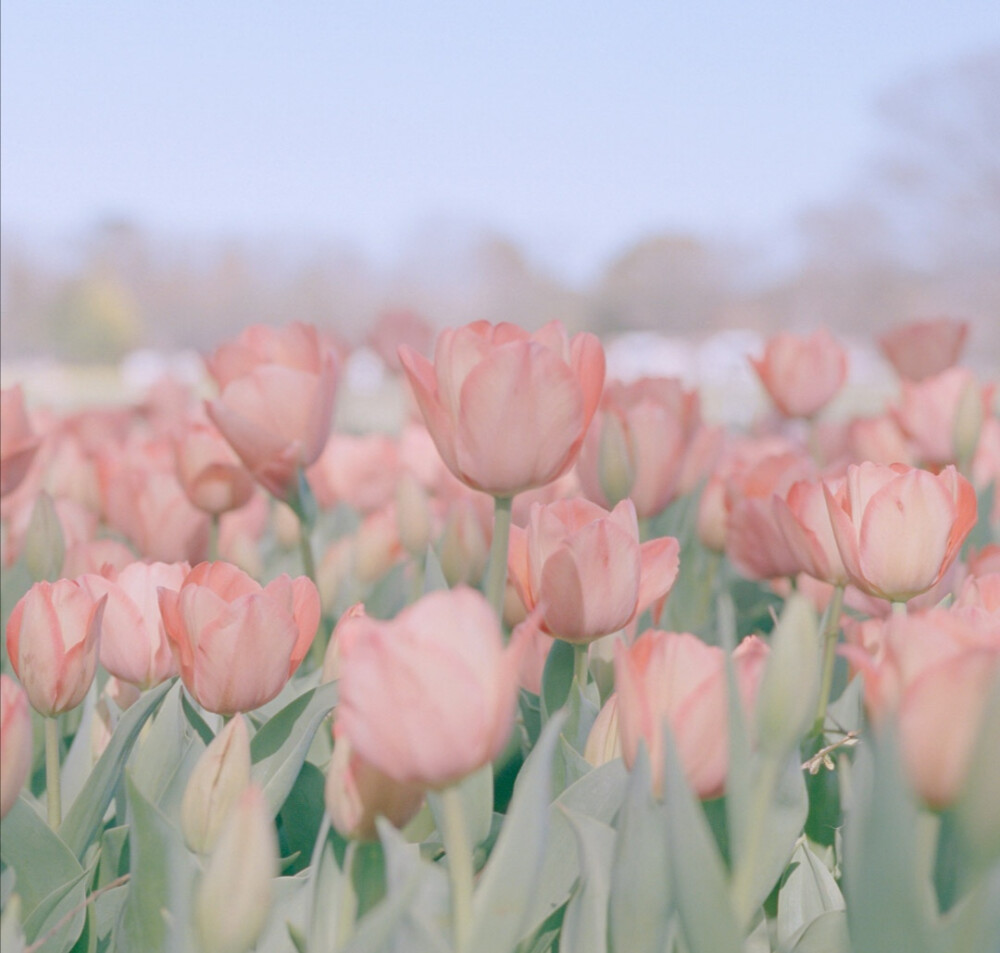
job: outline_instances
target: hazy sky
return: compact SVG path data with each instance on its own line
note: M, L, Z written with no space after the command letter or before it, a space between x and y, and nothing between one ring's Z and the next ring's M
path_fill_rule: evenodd
M773 234L801 207L844 192L878 142L879 128L873 107L879 93L919 71L1000 43L998 0L700 0L696 2L364 2L193 2L2 0L0 195L3 226L37 235L76 234L108 214L171 233L333 236L352 241L377 260L388 263L435 219L493 227L507 233L565 276L584 277L624 245L653 229L682 228L743 237Z

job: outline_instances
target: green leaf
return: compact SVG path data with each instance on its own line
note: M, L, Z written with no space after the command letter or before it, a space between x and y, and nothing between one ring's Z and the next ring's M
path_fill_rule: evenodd
M124 767L143 726L171 688L171 682L165 682L144 693L122 716L107 747L90 774L82 790L73 803L60 828L60 836L77 858L81 859L94 838L120 782Z
M319 830L322 826L325 813L324 791L325 777L319 769L309 761L304 761L293 786L279 812L278 819L283 855L288 856L298 855L298 859L287 872L292 875L303 869L308 862Z
M252 781L261 787L274 813L278 813L294 784L317 729L337 703L337 683L330 682L305 692L295 699L263 725L251 741Z
M43 953L64 953L73 946L84 927L85 913L82 905L86 894L85 871L68 847L47 825L23 798L19 797L0 826L0 859L16 873L15 889L23 912L23 930L28 941L33 942L51 929L74 908L79 908L76 914L42 946Z
M181 834L155 806L145 798L130 776L125 775L129 810L131 879L119 935L119 943L125 953L183 953L195 948L190 932L192 888L196 872L195 859L186 848Z
M463 808L463 813L470 845L473 849L489 837L493 816L493 765L488 763L482 768L462 779L458 786ZM439 793L431 791L426 797L439 831L444 831L443 803Z
M543 672L540 698L543 724L566 703L569 696L574 676L574 661L575 651L573 645L557 638L548 654Z
M181 702L184 713L189 723L207 747L214 739L215 735L211 728L202 716L200 712L191 703L185 691L181 691Z
M738 953L742 950L742 936L733 912L723 863L704 815L687 782L671 736L667 730L665 740L665 784L664 799L667 812L669 853L675 899L687 945L691 953Z
M610 885L609 926L610 949L618 953L661 953L673 910L667 815L664 806L653 798L649 758L645 746L641 745L629 778L625 799L619 814Z
M439 590L445 590L449 588L439 559L432 546L428 546L424 567L424 584L423 588L424 594Z
M562 808L561 812L572 831L576 841L580 873L578 885L570 900L565 913L560 945L577 953L603 953L607 950L608 906L610 887L609 874L615 842L615 832L610 826L587 816Z
M782 947L793 948L813 922L827 913L845 910L844 900L833 876L818 856L803 842L798 844L791 858L792 868L778 892L777 938Z
M335 949L337 943L339 919L343 916L353 916L353 910L344 913L345 877L336 859L329 817L324 817L311 858L309 878L309 891L310 903L307 927L308 950L313 951L323 951Z
M566 716L559 714L552 717L521 772L506 819L492 854L483 871L473 899L474 918L469 947L479 953L508 953L522 936L529 902L535 891L545 849L553 753Z
M852 948L848 931L847 916L844 911L832 911L820 915L808 926L792 949L790 953L851 953Z

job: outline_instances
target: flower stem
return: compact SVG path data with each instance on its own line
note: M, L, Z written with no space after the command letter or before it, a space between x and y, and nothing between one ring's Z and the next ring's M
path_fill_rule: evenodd
M820 735L824 729L825 719L831 691L836 658L836 649L840 627L839 622L843 603L844 585L836 585L830 602L827 608L824 629L821 686L816 715L813 727L813 735Z
M358 846L356 841L350 840L347 845L343 861L341 892L337 918L336 933L336 949L340 950L348 943L353 936L355 921L357 914L357 897L353 881L355 860Z
M502 626L504 600L507 575L508 549L511 520L512 497L494 497L494 524L489 563L486 578L485 595L497 614Z
M46 773L46 793L49 825L54 831L58 829L62 820L61 801L60 755L59 749L60 743L58 720L55 716L45 718L45 751Z
M212 513L210 519L209 535L208 558L208 562L214 562L218 560L219 548L220 522L220 515L217 513Z
M583 643L573 643L574 655L574 680L579 684L581 691L586 687L589 674L589 644Z
M892 601L892 612L893 616L905 617L907 614L907 605L905 601Z
M447 855L451 888L452 916L454 948L460 953L467 948L472 926L473 870L472 847L469 840L463 804L458 785L452 785L441 792L444 828L442 834Z

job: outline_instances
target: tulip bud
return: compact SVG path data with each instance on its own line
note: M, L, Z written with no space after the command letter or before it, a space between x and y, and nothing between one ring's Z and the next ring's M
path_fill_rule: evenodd
M618 416L613 413L606 413L603 417L599 443L598 460L598 473L602 491L610 507L614 506L629 495L635 480L635 466L631 457L623 425Z
M219 837L217 844L208 859L197 889L194 917L201 953L247 953L257 941L266 925L271 903L271 880L276 876L279 856L277 839L269 807L261 789L253 784L242 793Z
M450 587L460 584L476 584L485 570L489 552L489 546L481 526L471 505L456 503L450 509L440 544L439 557L444 576Z
M772 754L782 756L794 747L812 724L820 688L821 647L815 614L804 596L794 595L789 598L771 638L771 651L763 676L757 702L757 723L761 747Z
M30 773L33 753L31 717L27 695L21 687L7 675L0 675L0 818L6 815L16 801Z
M412 473L405 471L401 475L396 486L396 514L399 540L405 550L413 557L422 556L426 550L431 534L431 519L427 494L423 487Z
M960 469L965 469L971 461L977 448L984 417L983 399L978 383L974 377L970 377L962 389L955 410L952 437L955 459L960 465Z
M65 545L62 527L51 496L46 491L41 491L36 499L25 535L22 551L24 562L33 580L37 582L43 580L54 581L60 577L65 555Z
M618 697L616 693L610 696L601 709L593 724L585 745L584 756L588 763L596 767L622 756L622 748L618 722Z
M351 624L353 620L366 617L364 603L356 603L347 609L339 618L332 632L325 651L321 674L321 683L325 683L340 680L340 642L344 629Z
M272 520L275 536L282 548L290 550L299 545L300 527L299 520L292 508L284 502L276 501L272 509Z
M708 550L721 553L725 550L726 540L726 524L727 516L725 502L726 493L724 480L717 476L711 476L707 482L699 499L697 518L697 534L702 545Z
M355 535L354 562L355 577L363 584L371 584L381 578L397 561L401 555L401 550L396 519L391 507L374 513L365 518Z
M199 853L207 853L215 845L224 824L244 790L249 786L251 762L248 731L243 716L238 713L205 749L190 776L181 804L181 826L188 848Z

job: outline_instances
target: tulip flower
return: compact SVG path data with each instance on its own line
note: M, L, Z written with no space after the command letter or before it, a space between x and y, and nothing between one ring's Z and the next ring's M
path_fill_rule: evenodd
M398 828L405 826L419 811L424 801L424 789L418 784L400 783L369 763L352 750L349 740L334 725L335 745L325 787L326 808L334 827L342 837L361 840L377 839L376 818L382 815Z
M210 743L201 755L188 780L181 806L181 828L188 848L199 853L207 853L214 847L225 823L250 783L251 760L249 735L244 717L237 713Z
M773 403L784 416L811 418L830 402L844 384L847 372L847 354L825 327L804 338L785 333L777 334L768 340L763 357L751 362Z
M5 817L16 801L31 771L33 755L32 729L28 698L23 688L7 675L0 673L0 818Z
M945 318L911 322L895 328L878 339L879 347L901 377L910 381L920 381L939 374L951 367L957 362L965 343L969 328L966 322Z
M178 480L184 492L193 505L204 512L215 515L240 508L248 502L255 489L254 481L223 436L213 427L206 423L188 421L174 439Z
M600 398L604 380L604 352L596 336L584 333L569 339L560 322L551 322L533 335L512 324L491 325L483 320L438 335L433 364L410 348L402 347L399 356L438 452L452 473L469 487L505 498L552 481L572 468Z
M654 791L658 795L662 793L664 771L662 721L667 720L690 786L701 799L710 799L723 794L728 766L728 701L724 651L689 634L647 630L630 647L616 643L615 667L622 752L627 767L633 767L641 740L645 744L652 768ZM768 652L766 644L752 636L742 641L732 655L742 705L748 716L752 713Z
M587 762L596 767L622 756L622 747L619 726L618 694L613 692L602 707L592 726L585 745L584 756Z
M54 583L43 581L34 584L15 606L8 621L6 632L6 642L9 658L33 708L41 714L50 717L74 708L82 702L94 678L98 659L98 651L105 600L95 600L80 582L62 578Z
M293 580L283 574L264 587L230 563L201 563L188 574L177 592L161 588L158 595L166 633L177 655L182 682L197 702L210 711L224 714L251 711L275 697L304 658L316 634L320 616L320 601L315 585L304 576Z
M541 629L568 642L585 643L624 628L653 603L666 597L679 569L679 543L669 536L640 544L636 511L630 499L620 502L611 513L583 498L532 506L528 529L512 528L509 567L515 585L528 612L543 604Z
M512 729L517 696L518 671L524 641L534 624L532 619L519 626L505 650L499 623L485 598L474 590L462 587L429 593L388 622L359 616L340 634L340 695L337 725L359 756L397 782L443 789L493 759L503 749Z
M855 586L871 595L896 602L903 602L930 588L945 574L975 523L977 507L975 493L970 483L950 465L937 475L897 463L889 466L867 463L848 467L845 483L838 489L824 488L835 540L848 577Z
M158 589L179 590L191 567L186 563L133 563L116 573L111 569L104 575L93 574L82 576L79 580L95 600L107 595L103 619L100 653L100 662L109 673L124 681L144 689L154 686L178 673L178 666L166 635L159 604Z
M299 471L319 459L330 432L340 364L334 350L324 344L316 327L295 322L282 330L257 324L244 330L236 341L220 347L208 361L209 370L221 389L220 397L207 403L207 413L257 481L278 499L289 500L297 493Z
M0 390L0 496L6 496L17 488L25 478L42 440L34 431L29 420L24 403L23 392L20 386Z

